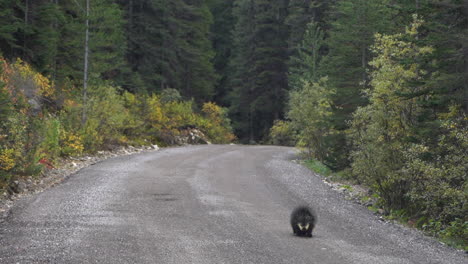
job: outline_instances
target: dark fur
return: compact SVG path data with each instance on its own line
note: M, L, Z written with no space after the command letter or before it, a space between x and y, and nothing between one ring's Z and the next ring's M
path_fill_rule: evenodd
M299 206L294 209L291 215L291 217L290 221L294 234L298 236L303 236L312 237L312 232L315 226L316 222L317 219L315 214L312 209L306 206ZM309 228L305 230L301 230L299 226L299 224L303 226L309 225Z

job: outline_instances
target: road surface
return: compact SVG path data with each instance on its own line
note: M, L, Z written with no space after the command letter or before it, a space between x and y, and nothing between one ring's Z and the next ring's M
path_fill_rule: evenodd
M61 184L42 193L25 199L16 204L7 219L0 224L0 263L172 263L176 264L193 263L357 263L361 264L392 263L398 264L411 263L468 263L468 258L462 253L445 247L413 230L383 222L365 208L344 199L324 184L318 176L293 161L296 151L291 148L267 146L210 145L173 148L110 159L79 171ZM295 205L306 203L312 206L318 214L318 222L312 239L294 237L289 222L289 215Z

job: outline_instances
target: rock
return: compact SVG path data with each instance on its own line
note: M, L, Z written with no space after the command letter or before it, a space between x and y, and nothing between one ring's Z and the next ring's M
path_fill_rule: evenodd
M26 184L24 182L20 181L15 181L11 183L9 187L9 192L10 190L11 194L16 193L21 193L28 189L26 189Z
M341 187L337 189L339 191L337 192L344 193L348 191L346 190L348 189Z

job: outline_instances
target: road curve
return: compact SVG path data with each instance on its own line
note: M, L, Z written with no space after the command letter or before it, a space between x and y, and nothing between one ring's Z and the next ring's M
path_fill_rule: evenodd
M413 230L383 222L366 209L346 200L325 185L318 176L292 161L296 152L291 148L264 146L213 145L169 148L158 151L110 159L84 169L68 178L65 182L42 193L20 201L0 226L0 263L172 263L176 264L193 263L364 263L451 263L468 263L468 258L462 253L445 247ZM293 237L289 222L289 215L294 206L303 203L310 204L318 213L318 223L312 239Z

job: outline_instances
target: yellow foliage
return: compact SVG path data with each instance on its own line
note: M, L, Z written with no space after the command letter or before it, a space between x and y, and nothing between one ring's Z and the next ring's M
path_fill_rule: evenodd
M151 122L153 126L160 123L164 121L164 117L162 107L162 105L159 97L155 95L154 95L149 98L147 103L148 103L149 112L147 117L149 122Z
M24 62L20 59L17 59L15 63L11 64L2 58L0 58L0 62L2 69L0 76L0 81L4 83L7 90L13 103L16 103L23 98L26 90L35 95L48 97L50 98L54 96L54 88L50 80L46 77L32 69L30 65Z
M3 149L5 150L0 150L0 170L8 171L10 170L16 165L14 157L15 155L15 151L12 149Z
M29 64L25 63L20 59L17 59L17 60L13 66L24 79L26 79L31 78L34 84L37 88L39 92L40 95L48 97L52 97L54 92L53 88L49 79L41 74L33 70Z
M80 154L82 153L84 149L83 140L81 136L76 134L72 132L63 132L62 136L61 134L62 140L61 138L63 148L62 152L66 155L73 155Z
M202 110L207 116L209 118L214 121L221 121L222 112L222 108L214 103L210 102L208 102L203 104Z

